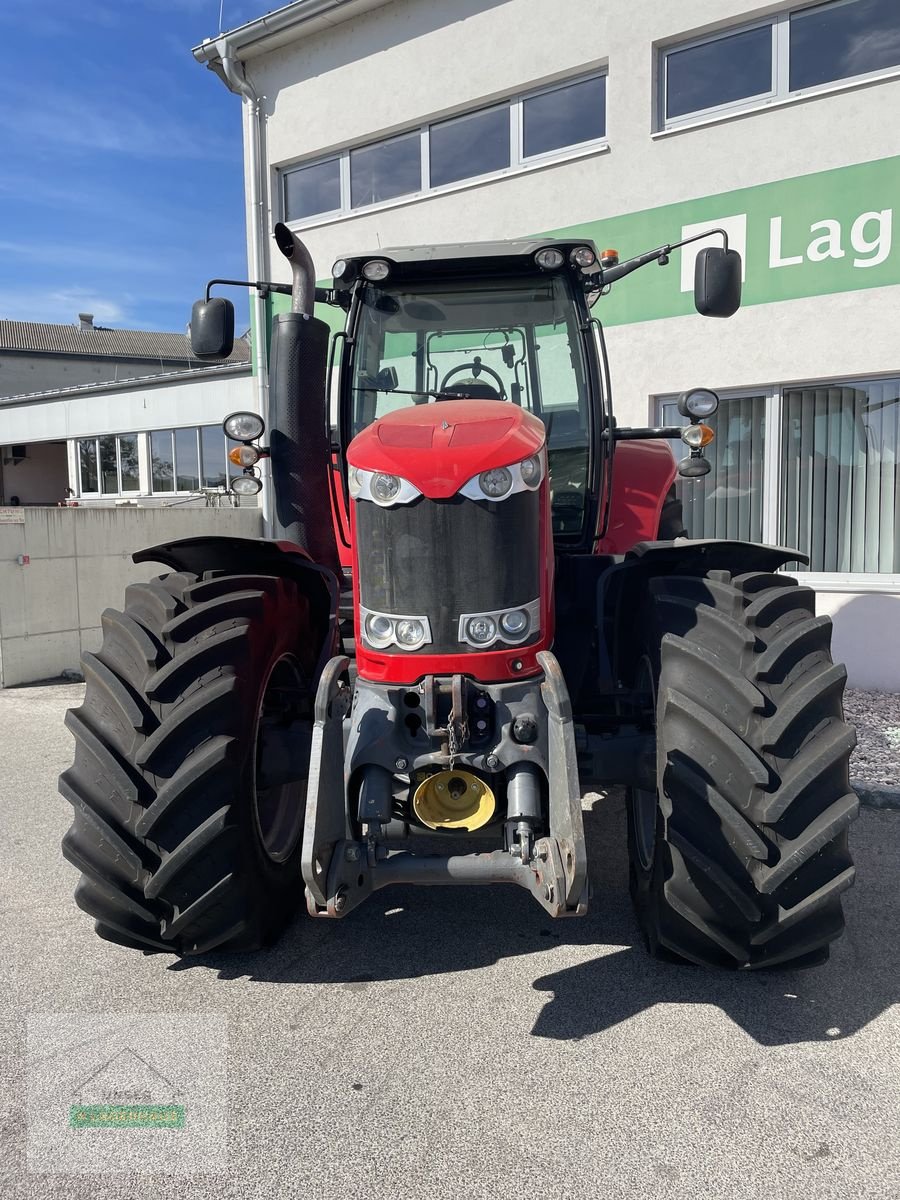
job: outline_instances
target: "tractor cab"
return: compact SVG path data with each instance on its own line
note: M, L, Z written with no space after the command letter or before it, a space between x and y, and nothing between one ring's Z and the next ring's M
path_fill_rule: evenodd
M453 245L381 251L377 257L342 258L334 266L334 299L348 310L346 346L340 372L340 441L343 447L373 422L405 407L441 404L458 398L514 405L538 418L545 427L551 482L552 530L558 541L570 545L589 540L596 527L601 456L591 452L605 423L600 353L585 296L596 286L597 252L591 243L531 240L468 246Z

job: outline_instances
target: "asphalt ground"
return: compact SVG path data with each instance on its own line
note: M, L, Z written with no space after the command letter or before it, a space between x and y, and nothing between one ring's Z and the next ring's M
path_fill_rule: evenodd
M299 918L275 949L254 955L179 960L120 949L99 939L70 897L77 876L58 851L71 811L54 786L72 754L63 711L81 700L78 685L0 691L0 1197L129 1198L429 1197L658 1198L896 1198L900 1193L898 1150L900 951L897 882L900 859L900 814L866 809L852 831L859 881L845 898L849 928L824 967L804 972L728 975L650 962L638 941L627 895L623 801L616 793L585 803L594 883L593 911L581 921L554 922L517 889L387 889L340 923ZM88 1042L113 1047L112 1029L164 1029L169 1077L190 1061L217 1076L206 1092L203 1130L65 1130L73 1061ZM163 1145L172 1145L177 1172L158 1169ZM142 1145L154 1172L134 1173ZM153 1046L143 1056L158 1068Z

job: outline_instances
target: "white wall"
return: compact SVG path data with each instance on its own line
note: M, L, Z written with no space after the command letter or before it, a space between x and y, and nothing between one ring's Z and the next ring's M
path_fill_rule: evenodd
M21 523L9 524L0 519L0 688L58 676L65 669L77 669L81 652L98 648L101 639L100 616L105 607L122 608L126 584L149 579L168 570L161 563L134 565L130 556L136 549L180 538L207 535L261 537L261 515L258 510L131 510L46 508L21 510ZM27 564L17 561L20 555L30 557Z
M655 135L657 45L787 7L783 4L754 5L752 0L682 0L676 5L656 1L458 0L448 4L398 0L251 61L253 81L265 96L267 157L271 168L269 224L281 218L276 167L413 126L432 116L463 110L597 65L608 64L607 113L609 151L556 164L300 229L322 277L339 255L395 245L497 238L534 233L897 154L898 146L892 113L900 107L900 78L838 91L709 124ZM615 327L609 334L619 419L624 423L647 419L651 396L702 383L721 388L865 373L893 373L900 370L896 323L900 286L746 308L729 321L703 320L695 316ZM287 281L287 264L274 252L269 276ZM626 255L647 247L618 247Z
M0 401L0 429L4 442L41 441L219 423L225 415L238 409L257 410L256 398L249 366L240 368L206 369L201 374L185 373L154 380L142 380L58 396L24 398L11 402Z
M848 686L896 693L900 691L900 596L875 593L854 594L817 591L816 602L817 613L831 616L834 623L832 648L834 660L848 664Z

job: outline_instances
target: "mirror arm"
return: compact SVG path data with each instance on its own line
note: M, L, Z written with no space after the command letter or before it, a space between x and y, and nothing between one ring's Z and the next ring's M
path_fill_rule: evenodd
M728 250L728 236L726 230L719 228L713 228L675 243L663 245L645 253L605 269L601 269L594 278L598 278L600 287L608 285L655 260L662 266L667 265L671 252L688 244L707 238L716 233L722 237L724 250Z
M272 293L292 295L292 286L288 284L281 284L264 281L251 281L217 278L209 281L206 288L206 300L209 301L212 287L216 285L222 285L255 288L263 298ZM337 303L334 289L315 287L315 301L333 305Z
M680 440L684 426L668 426L666 427L616 427L611 432L613 441L632 440L664 439L671 440ZM606 440L610 439L610 430L602 430L601 437Z

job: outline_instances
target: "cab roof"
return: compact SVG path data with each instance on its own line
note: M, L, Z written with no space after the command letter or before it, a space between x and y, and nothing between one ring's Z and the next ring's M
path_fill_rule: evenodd
M534 256L541 248L559 248L567 258L571 250L578 246L588 246L596 252L596 247L590 239L558 239L545 237L465 243L451 243L377 249L367 254L343 255L343 260L354 265L357 269L350 275L355 277L364 263L373 259L387 260L393 269L386 283L398 278L404 280L477 274L496 275L533 273L541 269L534 263Z

